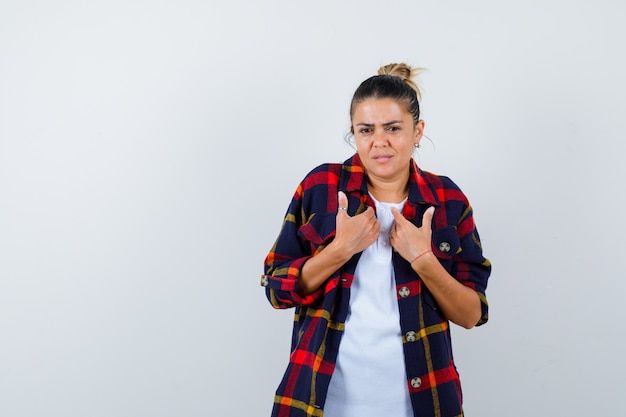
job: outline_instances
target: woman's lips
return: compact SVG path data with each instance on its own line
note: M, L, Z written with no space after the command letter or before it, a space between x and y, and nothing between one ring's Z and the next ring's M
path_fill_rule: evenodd
M393 156L385 155L378 155L371 158L377 162L382 163L388 162L392 157Z

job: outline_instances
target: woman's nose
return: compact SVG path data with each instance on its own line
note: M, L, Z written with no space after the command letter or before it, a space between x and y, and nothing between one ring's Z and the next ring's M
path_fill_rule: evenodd
M373 140L374 146L386 146L387 144L387 139L384 130L376 130L373 135Z

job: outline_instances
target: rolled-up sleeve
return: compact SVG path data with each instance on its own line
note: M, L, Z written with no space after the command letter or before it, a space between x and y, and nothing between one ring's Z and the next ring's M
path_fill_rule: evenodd
M298 233L305 217L302 207L302 185L300 185L295 193L283 222L279 235L264 262L264 273L261 277L261 284L266 290L266 296L274 308L287 308L311 304L319 298L323 291L322 289L303 296L298 293L297 283L304 264L312 255L311 244L302 238Z
M476 325L478 326L487 322L488 318L488 305L486 294L487 282L491 272L491 264L489 260L483 256L482 247L479 235L474 222L472 209L468 204L457 226L461 249L453 259L452 274L459 282L475 290L480 298L482 312L480 320Z

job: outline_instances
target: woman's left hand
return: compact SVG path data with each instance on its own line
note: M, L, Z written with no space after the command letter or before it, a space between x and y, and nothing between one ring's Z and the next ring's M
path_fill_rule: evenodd
M480 298L474 290L462 284L446 271L431 252L431 239L432 233L431 224L434 211L434 207L429 207L423 215L421 227L417 227L408 220L404 218L398 210L391 208L395 223L390 233L390 242L392 246L402 257L408 261L428 288L447 319L465 328L470 328L476 325L482 314Z
M418 227L402 216L399 210L392 208L392 212L395 221L390 232L390 243L395 250L405 259L409 262L413 260L419 255L431 250L431 238L432 236L431 223L434 211L434 207L429 207L425 212L422 219L422 226Z

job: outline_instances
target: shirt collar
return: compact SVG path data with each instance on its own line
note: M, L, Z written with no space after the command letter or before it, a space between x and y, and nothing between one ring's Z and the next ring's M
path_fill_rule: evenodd
M414 204L424 204L436 206L440 206L440 202L429 179L427 174L419 168L412 158L410 164L409 186L408 201ZM363 195L368 195L367 180L367 176L359 156L356 152L355 154L343 163L339 184L339 189L346 192L358 191Z

